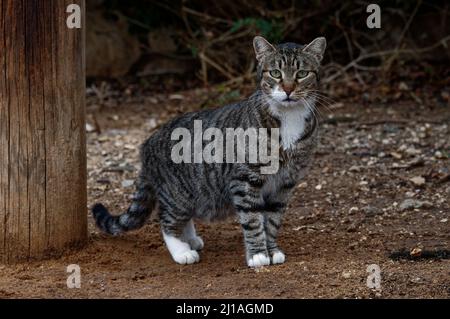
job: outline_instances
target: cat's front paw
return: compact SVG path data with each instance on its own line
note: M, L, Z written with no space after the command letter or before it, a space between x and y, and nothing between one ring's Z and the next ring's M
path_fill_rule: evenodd
M271 253L271 260L272 264L280 264L284 263L286 258L284 253L280 250L276 250L272 252Z
M198 251L198 250L202 250L204 246L204 243L201 237L197 236L194 237L189 239L188 242L191 248L192 249Z
M256 268L264 266L270 265L270 258L264 253L258 253L248 258L247 262L249 267Z
M190 250L174 255L173 258L176 263L183 265L189 264L193 264L199 262L200 258L198 252L194 250Z

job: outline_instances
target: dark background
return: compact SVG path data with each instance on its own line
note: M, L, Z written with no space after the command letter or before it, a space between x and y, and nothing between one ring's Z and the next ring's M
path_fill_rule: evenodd
M407 80L415 79L415 85L422 85L421 80L437 80L443 77L448 77L450 28L449 22L450 8L448 1L377 1L381 8L381 29L369 29L366 25L368 1L285 1L259 1L255 0L233 1L217 1L87 0L87 74L90 79L110 79L138 83L141 89L150 88L177 90L220 83L248 82L253 80L254 58L251 42L255 35L262 35L274 43L289 41L305 44L319 36L325 36L328 42L323 71L324 84L343 80L349 83L356 78L358 83L364 86L389 82L397 76Z

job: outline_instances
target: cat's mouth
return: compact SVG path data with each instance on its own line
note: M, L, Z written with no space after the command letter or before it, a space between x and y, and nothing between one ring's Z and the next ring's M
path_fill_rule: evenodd
M281 105L288 107L292 107L296 106L300 104L300 100L299 99L291 98L288 97L282 100L281 101Z

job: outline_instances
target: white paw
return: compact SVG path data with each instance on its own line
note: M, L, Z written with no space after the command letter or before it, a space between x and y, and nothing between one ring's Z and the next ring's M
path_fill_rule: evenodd
M272 264L281 264L285 262L285 255L284 253L280 251L277 251L272 254Z
M173 256L173 258L176 263L184 265L189 264L193 264L199 262L200 258L198 253L194 250L189 250L184 252Z
M192 250L198 250L196 251L203 249L204 245L204 243L201 237L197 236L194 237L189 239L188 242Z
M270 259L266 254L262 253L259 253L252 256L252 257L248 259L248 266L254 268L270 265Z

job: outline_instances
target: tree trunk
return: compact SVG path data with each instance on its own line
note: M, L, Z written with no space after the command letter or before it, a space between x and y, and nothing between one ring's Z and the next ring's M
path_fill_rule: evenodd
M0 222L0 262L8 263L42 257L62 252L66 247L83 244L87 237L87 217L85 119L84 20L81 29L68 29L66 22L68 15L65 8L72 3L80 5L84 19L84 0L0 0Z

